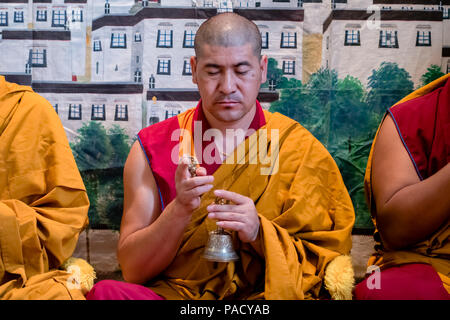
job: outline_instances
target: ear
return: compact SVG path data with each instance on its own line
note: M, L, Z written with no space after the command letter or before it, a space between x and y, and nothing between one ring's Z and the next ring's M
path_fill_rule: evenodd
M261 83L265 83L267 79L268 62L268 58L266 55L262 55L264 56L261 56L260 64L261 74Z
M192 82L195 84L197 84L196 67L197 69L197 58L195 56L191 56L190 60L192 75Z

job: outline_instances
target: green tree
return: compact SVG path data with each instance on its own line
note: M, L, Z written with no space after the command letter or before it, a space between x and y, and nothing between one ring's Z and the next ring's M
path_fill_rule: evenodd
M380 122L382 117L388 108L390 107L407 95L413 91L414 87L410 74L404 69L399 67L397 63L383 62L377 70L372 70L372 74L368 79L368 85L369 91L367 97L367 102L369 107L377 116L376 122Z
M113 149L110 162L110 167L123 167L128 156L130 149L130 142L129 144L130 139L128 135L126 134L125 129L116 124L108 130L108 136Z
M92 169L101 169L109 167L111 158L113 151L110 140L105 129L101 123L95 121L91 121L85 124L77 131L79 135L76 139L75 143L71 143L72 150L79 169L82 171Z
M282 70L278 68L278 61L273 58L268 58L267 80L261 87L265 88L269 87L269 84L272 83L275 87L276 88L280 88L279 85L282 80L283 76L283 72Z
M432 64L429 68L428 67L426 73L422 75L421 80L423 86L424 86L441 77L445 75L441 70L440 66Z

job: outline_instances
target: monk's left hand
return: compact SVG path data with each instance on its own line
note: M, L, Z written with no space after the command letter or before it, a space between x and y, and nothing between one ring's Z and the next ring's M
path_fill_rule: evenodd
M232 201L233 204L226 204L222 205L218 204L212 204L207 207L208 214L208 218L214 219L218 220L216 224L224 229L237 231L239 237L242 242L252 242L256 240L259 231L260 223L257 211L254 204L253 200L240 194L224 190L215 190L214 193L217 197Z

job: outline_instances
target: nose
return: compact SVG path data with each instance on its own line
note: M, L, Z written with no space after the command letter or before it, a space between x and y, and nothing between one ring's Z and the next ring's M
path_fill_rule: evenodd
M227 95L234 93L236 90L236 80L234 75L231 71L227 71L222 74L219 85L219 89L222 94Z

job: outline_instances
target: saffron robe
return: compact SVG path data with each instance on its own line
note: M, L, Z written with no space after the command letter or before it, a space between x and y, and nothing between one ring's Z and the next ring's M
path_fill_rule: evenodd
M264 111L265 125L239 145L234 152L214 172L213 189L202 195L200 206L193 212L191 220L184 233L180 247L173 261L160 276L145 285L166 299L311 299L320 297L324 274L328 263L338 256L350 253L351 245L351 232L354 221L354 209L338 168L334 161L322 144L297 122L280 114ZM206 207L215 200L213 192L216 188L235 192L250 198L254 201L260 220L260 228L257 240L251 243L241 243L236 232L232 232L233 244L241 260L227 263L210 262L202 258L209 232L216 229L215 221L208 219ZM170 154L198 154L198 150L191 148L196 143L186 143L187 136L180 135L177 148L173 149L170 141L173 130L182 128L192 133L195 109L190 109L174 118L142 130L150 134L138 134L141 138L145 136L156 144L168 146L160 149L156 156L164 160L148 157L151 169L156 161L167 163L166 176L172 175L177 162L173 163ZM145 150L148 141L140 141ZM274 158L278 161L266 161ZM256 161L255 157L264 160Z
M437 172L450 161L450 74L448 74L415 91L390 108L388 112L393 119L399 134L420 179L425 179ZM377 228L373 236L376 241L375 252L368 261L368 265L378 265L383 269L408 263L423 263L431 265L437 272L443 282L444 287L450 292L450 237L449 220L425 240L413 245L408 249L393 251L387 251L383 248ZM366 194L373 221L376 227L376 207L373 198L371 180L372 154L378 132L377 133L369 157L365 175L365 182Z
M0 76L0 299L84 299L81 289L72 289L70 284L71 274L57 269L65 260L71 256L77 244L79 233L88 223L87 215L89 202L86 191L59 118L49 102L37 94L29 87L6 82L4 77Z

